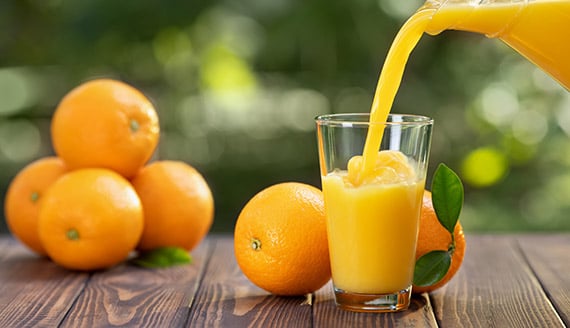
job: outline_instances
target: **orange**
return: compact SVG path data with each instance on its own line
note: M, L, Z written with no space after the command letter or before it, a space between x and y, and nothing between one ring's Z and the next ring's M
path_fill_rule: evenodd
M4 205L6 222L13 235L29 248L39 254L45 255L46 253L39 239L37 226L38 222L39 206L40 201L43 197L46 190L60 177L66 172L66 168L62 160L56 157L46 157L37 160L29 164L21 170L14 178L10 184L7 191Z
M416 259L433 250L448 250L451 240L451 234L439 223L432 203L431 192L425 190L423 198L423 204L421 212L419 231L416 252ZM412 291L416 293L431 292L441 287L451 280L457 272L462 264L465 253L466 242L462 227L458 220L454 230L455 248L451 260L451 265L447 273L440 281L435 284L430 286L420 287L414 285Z
M84 83L71 91L61 100L52 118L51 129L53 145L56 153L63 159L70 169L97 167L112 169L128 178L133 176L151 157L158 143L159 133L158 115L150 101L138 90L122 82L108 79L99 79Z
M214 208L213 196L207 183L201 174L193 167L183 162L177 161L156 161L146 166L132 179L132 183L142 202L145 219L144 230L138 248L143 251L165 246L174 246L181 247L189 251L193 249L207 234L213 222Z
M39 236L50 258L56 263L68 269L85 271L109 268L126 259L139 241L143 227L143 215L141 202L131 184L124 178L113 171L106 169L92 168L94 169L81 169L65 174L50 187L45 195L40 207L38 227Z
M244 206L237 220L234 233L234 249L237 262L245 276L257 286L273 294L287 296L302 295L316 291L329 281L331 276L323 196L321 191L313 186L294 182L287 182L268 187L257 194Z

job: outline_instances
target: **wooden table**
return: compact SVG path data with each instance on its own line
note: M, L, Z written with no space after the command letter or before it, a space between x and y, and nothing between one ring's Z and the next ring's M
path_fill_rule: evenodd
M330 283L310 297L278 297L270 295L250 283L236 266L231 236L210 236L193 252L194 264L164 269L144 269L128 265L121 265L110 270L92 273L71 272L33 254L9 236L0 237L0 327L96 327L119 326L150 327L413 327L562 327L570 325L570 234L552 235L468 235L467 240L468 248L463 266L456 277L445 287L430 294L415 296L410 310L393 314L354 313L340 310L335 307Z

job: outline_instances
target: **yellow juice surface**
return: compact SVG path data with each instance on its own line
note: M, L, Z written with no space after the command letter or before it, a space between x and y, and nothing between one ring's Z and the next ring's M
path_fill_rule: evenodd
M406 162L400 162L395 166L393 161L387 166L376 166L375 178L362 185L354 186L347 171L337 171L322 177L322 184L325 201L331 268L335 287L353 293L368 293L373 294L397 292L409 287L412 283L415 260L415 253L419 218L425 181L417 181L412 167L401 164ZM405 158L403 154L393 151L383 151L376 157L391 157L386 160L380 160L377 162L388 162L392 159ZM352 158L358 160L359 156Z
M568 58L570 54L570 0L537 0L529 1L526 5L519 3L499 3L476 6L462 5L451 5L440 8L426 28L426 32L430 34L437 34L446 29L462 30L484 34L488 36L500 39L537 66L541 68L562 84L566 89L570 90L570 62Z

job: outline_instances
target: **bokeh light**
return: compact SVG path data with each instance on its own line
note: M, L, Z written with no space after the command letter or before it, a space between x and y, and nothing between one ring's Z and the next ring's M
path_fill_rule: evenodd
M36 99L35 95L34 86L30 79L26 74L24 70L16 68L5 68L0 70L0 116L12 115L24 110L29 106L33 105Z
M38 155L41 145L41 136L38 127L28 120L20 119L16 120L11 120L0 122L0 153L5 156L7 160L15 162L23 162L32 160Z
M490 147L482 147L472 151L466 156L461 165L461 173L464 180L469 184L476 187L487 187L497 183L505 176L508 170L508 162L503 152Z
M269 184L294 180L320 186L314 119L319 114L369 111L380 68L397 30L424 1L372 0L315 2L278 0L268 1L247 0L198 2L174 0L165 5L160 2L140 2L136 7L117 1L78 2L55 0L0 3L0 19L3 27L0 48L0 180L4 189L19 169L35 158L54 154L50 147L49 120L60 98L79 83L97 77L117 78L134 85L151 98L159 113L162 134L154 159L182 159L201 171L214 191L216 210L213 231L231 232L238 212L250 197ZM430 115L435 121L430 172L442 161L458 171L466 186L465 207L461 222L467 231L570 230L568 190L570 166L570 95L556 81L498 40L464 32L451 31L422 39L410 57L393 111Z

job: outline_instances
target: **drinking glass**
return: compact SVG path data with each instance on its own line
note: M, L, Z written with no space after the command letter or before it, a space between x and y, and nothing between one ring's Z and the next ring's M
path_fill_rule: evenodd
M420 211L422 203L431 139L433 120L425 116L390 114L386 122L369 123L369 114L331 114L316 117L320 168L326 211L328 240L336 305L342 309L364 312L392 312L407 309L410 303ZM372 158L362 158L366 138L373 140L374 134L382 135L378 153L374 150ZM365 163L371 164L367 172L362 169Z

